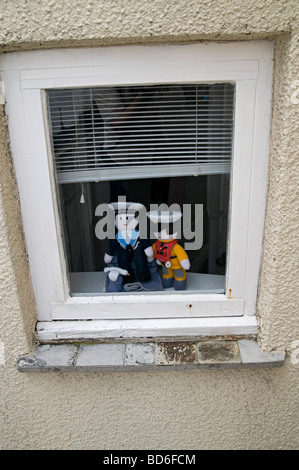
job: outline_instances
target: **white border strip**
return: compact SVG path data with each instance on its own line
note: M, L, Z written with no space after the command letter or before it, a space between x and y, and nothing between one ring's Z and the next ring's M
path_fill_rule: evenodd
M235 335L256 335L258 327L257 320L254 316L247 316L243 317L207 318L164 319L120 320L69 321L37 322L37 339L41 342L45 342L63 340L95 340L136 338L134 339L149 338L196 336Z

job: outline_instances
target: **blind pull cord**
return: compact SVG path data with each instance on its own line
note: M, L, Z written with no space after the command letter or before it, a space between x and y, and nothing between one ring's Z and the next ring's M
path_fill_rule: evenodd
M81 192L80 203L83 204L85 203L84 188L84 187L83 183L79 183L81 184Z

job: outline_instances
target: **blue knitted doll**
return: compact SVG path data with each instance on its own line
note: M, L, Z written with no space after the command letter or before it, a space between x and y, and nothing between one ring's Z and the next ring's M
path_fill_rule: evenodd
M117 265L119 269L113 270L108 274L111 281L116 281L119 275L123 275L123 284L130 283L137 281L146 282L150 280L151 274L148 265L148 261L153 259L153 249L149 240L145 239L140 236L140 232L136 229L138 221L135 215L136 211L140 211L141 209L145 209L143 205L135 203L118 203L110 204L116 212L115 221L115 225L118 230L114 239L110 240L108 251L105 253L104 260L106 264L111 263L114 257L117 256Z

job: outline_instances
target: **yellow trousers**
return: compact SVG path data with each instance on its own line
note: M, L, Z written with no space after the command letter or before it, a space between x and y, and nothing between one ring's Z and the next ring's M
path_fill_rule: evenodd
M168 268L167 268L164 266L162 266L162 272L163 278L168 280L173 278L178 281L183 281L187 278L186 271L182 268L181 267L178 269L173 269L172 267Z

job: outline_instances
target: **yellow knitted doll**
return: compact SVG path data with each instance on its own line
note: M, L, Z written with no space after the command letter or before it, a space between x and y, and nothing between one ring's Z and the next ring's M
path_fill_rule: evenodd
M154 233L157 239L153 245L154 256L158 264L162 265L162 283L164 288L174 287L175 290L182 290L186 289L186 281L187 277L186 272L190 267L190 262L187 254L183 247L178 244L178 240L176 239L177 233L172 233L174 223L181 218L182 214L180 212L168 211L155 211L148 213L148 217L157 225L157 232Z

